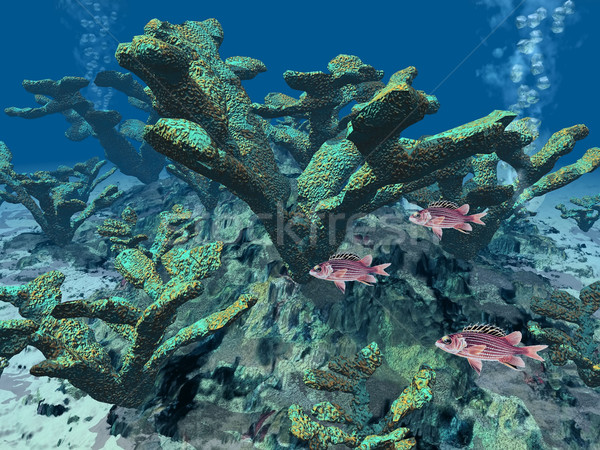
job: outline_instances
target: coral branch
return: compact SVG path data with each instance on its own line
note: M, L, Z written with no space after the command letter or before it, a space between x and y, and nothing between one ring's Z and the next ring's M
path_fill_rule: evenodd
M312 413L319 420L346 424L351 431L347 432L336 426L324 426L310 418L299 405L291 405L287 413L292 423L290 431L297 437L308 442L311 449L327 449L330 444L344 444L352 448L367 449L386 448L411 449L416 443L415 439L405 437L409 430L399 426L400 420L411 411L422 407L433 398L432 387L435 381L435 372L427 366L422 366L411 383L393 403L387 415L380 422L372 423L368 405L369 395L366 389L366 381L382 363L382 358L376 343L373 343L363 349L351 360L339 358L329 363L329 369L341 376L318 370L309 370L305 373L304 382L311 388L330 391L339 391L352 394L354 398L351 404L352 412L347 412L339 405L327 401L313 406Z
M579 375L585 384L591 387L600 387L600 363L595 352L598 346L598 342L594 340L595 326L595 320L592 316L600 307L600 280L581 290L579 299L564 291L556 291L547 299L536 297L532 299L531 310L537 314L557 320L563 320L577 325L571 335L557 328L542 328L537 322L531 321L528 324L529 331L540 341L549 345L550 360L556 365L562 366L570 359L577 365Z

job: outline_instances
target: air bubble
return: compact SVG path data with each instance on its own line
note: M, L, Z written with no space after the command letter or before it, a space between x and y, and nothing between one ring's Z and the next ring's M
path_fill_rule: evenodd
M500 48L496 48L492 51L492 55L496 58L500 58L503 56L504 52L504 50Z
M537 80L536 87L541 90L543 90L547 89L551 86L549 78L546 76L542 76Z
M562 33L564 30L564 22L561 20L555 20L552 25L551 27L551 31L556 34Z
M112 61L110 56L107 55L103 57L103 62L107 64L110 64L111 62Z
M542 7L539 7L536 11L536 12L542 21L547 17L547 12L546 8Z
M530 69L532 74L534 75L538 75L544 71L543 61L543 57L541 54L537 53L532 56L531 61Z
M542 41L543 40L543 36L541 31L539 30L532 30L530 33L530 40L536 44Z
M533 89L532 89L528 91L526 97L526 101L530 104L534 104L538 102L539 100L539 96L537 91Z
M555 21L564 19L565 14L566 16L566 12L565 8L561 7L557 7L554 11L552 15L552 16Z
M517 47L520 52L526 54L532 54L535 48L535 43L528 39L522 39L517 43Z
M527 85L520 85L517 91L518 99L520 102L525 100L528 92L529 92L531 88Z
M537 62L539 63L531 64L531 71L532 75L537 75L541 74L544 70L544 67L542 63L541 62Z
M94 11L98 12L101 11L101 7L100 3L97 2L93 4L93 7Z
M536 13L532 13L534 14L529 14L527 17L527 25L531 28L535 28L540 24L541 20L540 16Z
M511 79L514 83L517 83L521 81L523 75L524 69L523 71L524 67L520 64L516 64L512 66L512 67L510 75Z
M564 2L563 7L566 14L570 14L569 15L574 13L574 9L575 5L573 1L572 0L568 0Z

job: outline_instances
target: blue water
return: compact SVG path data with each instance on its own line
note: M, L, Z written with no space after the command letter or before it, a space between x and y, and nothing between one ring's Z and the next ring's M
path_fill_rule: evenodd
M439 372L441 406L411 416L409 426L424 448L502 450L599 448L600 391L581 384L572 362L563 369L526 360L527 372L518 374L499 364L485 363L481 378L474 376L466 361L433 351L432 329L456 332L459 321L485 321L491 318L523 330L527 345L539 344L525 331L530 312L526 299L546 288L568 289L571 295L600 277L600 221L587 233L578 229L572 219L561 219L554 206L575 196L600 194L600 169L551 194L532 207L538 215L500 231L526 245L528 231L545 246L539 255L529 249L509 255L489 252L472 267L443 253L430 231L409 224L401 207L385 213L403 223L398 232L410 250L390 250L364 240L343 243L347 251L355 246L378 257L392 257L406 270L373 289L355 283L345 298L330 283L319 280L305 286L293 284L284 270L268 278L282 262L247 206L223 193L214 220L211 240L222 239L229 245L225 258L235 269L223 268L209 290L220 301L251 280L271 282L277 306L250 332L249 345L230 336L244 336L240 330L205 341L188 354L173 359L173 389L142 412L110 411L111 407L57 385L32 379L26 366L35 363L27 353L0 376L0 417L7 418L18 404L18 425L0 427L0 437L7 436L0 448L132 448L271 449L308 447L288 435L287 396L309 399L295 366L323 368L334 352L350 356L363 346L378 319L387 326L376 331L386 340L389 359L412 356L415 365L430 361ZM269 92L281 92L296 98L301 94L285 85L282 75L286 70L327 72L327 63L339 54L351 54L384 73L383 83L398 70L415 65L419 73L412 86L438 98L441 109L403 132L409 138L435 134L488 115L491 111L512 109L539 122L538 150L555 131L577 124L586 124L590 135L557 162L554 170L576 162L589 147L600 147L600 33L600 0L576 0L573 11L560 10L565 0L512 0L344 2L215 2L116 0L40 0L32 2L10 2L2 5L0 107L37 107L33 96L22 88L21 81L78 76L93 79L100 70L123 70L113 57L117 46L143 34L145 23L155 18L175 24L217 18L225 31L220 57L247 56L263 61L268 71L242 83L253 102L261 103ZM10 117L0 111L0 139L11 149L16 172L49 169L105 155L96 138L73 143L63 135L69 125L59 113L32 120ZM53 268L86 277L90 266L69 267L75 257L47 244L24 207L0 204L0 286L23 283ZM132 289L114 269L108 256L95 258L83 253L102 268L93 272L94 284L69 277L63 293L68 301L92 294L84 289ZM464 275L469 288L518 284L520 304L487 299L485 288L475 304L466 292L464 298L445 298L445 289ZM408 362L400 375L386 367L368 386L374 393L372 410L376 415L389 408L389 402L407 383ZM146 119L147 115L129 105L123 93L92 85L81 92L100 109L117 110L126 118ZM168 175L163 170L160 182L137 196L146 217L162 210L158 199L171 202ZM308 326L319 321L340 327L300 357L290 361L293 348L314 331ZM241 391L253 376L281 376L281 385L250 393L223 392L231 383ZM64 414L45 413L42 403L59 404L66 395L72 401L68 415L85 433L85 441L78 441ZM173 394L183 384L193 393L195 376L206 391L186 403ZM264 417L272 431L263 442L246 430ZM81 245L99 238L87 223L75 240ZM377 216L373 236L390 237L386 222ZM141 188L138 180L119 174L113 178L123 186ZM201 211L197 197L188 191L184 196L186 208ZM241 357L251 374L230 373ZM115 413L135 431L112 426ZM280 408L272 417L260 401ZM255 341L260 341L258 361L252 361ZM0 308L3 320L18 312ZM477 407L489 407L485 424ZM207 314L196 305L185 314ZM270 335L251 335L263 325ZM117 217L120 211L106 211L100 217ZM45 447L35 434L50 436ZM488 431L495 440L493 445L483 438ZM537 433L548 439L537 447ZM407 335L394 324L404 325L406 313ZM258 233L255 243L243 233ZM403 288L412 295L408 301L402 297ZM381 319L388 313L394 317L389 323ZM89 413L89 424L78 422ZM182 420L169 422L169 413ZM405 306L398 298L419 306ZM301 309L301 319L290 318Z

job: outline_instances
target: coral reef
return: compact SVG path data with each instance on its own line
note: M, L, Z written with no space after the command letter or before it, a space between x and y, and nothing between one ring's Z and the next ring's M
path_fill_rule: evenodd
M85 98L79 91L89 85L89 80L79 77L65 77L57 81L48 79L36 81L24 80L22 84L26 91L34 94L36 102L43 106L35 108L23 108L11 107L5 108L5 113L10 116L33 119L56 113L62 113L71 126L65 133L66 138L77 142L91 136L96 137L104 149L106 158L114 164L122 173L136 177L143 183L149 183L156 180L164 166L164 157L155 151L141 139L141 132L145 124L137 119L126 120L121 123L122 116L115 110L96 110L93 103ZM97 74L94 82L97 86L111 87L127 95L130 104L149 113L147 124L155 123L158 117L151 107L151 101L140 84L134 80L131 74L112 71L104 71ZM129 139L142 142L138 150L133 146Z
M282 76L290 88L305 91L298 100L281 93L271 93L266 96L264 105L252 104L252 111L265 119L286 118L275 125L265 121L267 135L272 142L289 151L299 165L304 169L318 149L327 141L335 138L346 129L347 124L355 114L348 115L339 120L339 114L342 108L353 102L361 103L369 101L378 91L385 87L381 80L383 72L363 63L358 57L350 55L339 55L327 64L330 73L316 72L307 73L288 70Z
M0 184L5 186L4 190L0 190L0 198L9 203L21 204L28 209L47 237L56 245L65 246L71 242L76 231L86 219L100 210L109 206L123 194L115 185L108 185L92 202L88 204L89 197L96 186L115 172L114 168L98 177L99 171L106 162L93 157L84 163L78 163L72 168L62 165L55 171L40 171L30 174L22 174L15 172L11 163L12 154L4 142L0 141ZM72 218L75 213L79 213L76 217ZM70 180L75 177L77 181Z
M524 118L513 122L493 141L486 155L478 154L449 168L442 169L430 174L430 182L426 188L407 194L408 199L424 207L430 202L441 198L461 204L466 203L470 204L472 212L478 212L488 208L484 221L486 226L473 227L473 231L468 234L461 233L456 230L450 230L441 241L443 248L456 256L468 259L473 257L489 243L503 221L525 206L529 200L560 188L572 182L584 174L591 172L600 166L600 148L592 147L575 163L562 167L554 172L550 172L560 157L571 152L577 141L586 137L590 131L583 125L577 125L565 128L553 134L539 151L530 157L527 153L528 146L538 137L537 131L530 125L530 118ZM505 184L498 184L497 166L500 161L504 161L514 168L518 175L512 182ZM463 179L470 174L474 175L463 185Z
M600 386L600 360L597 355L598 342L594 340L595 327L596 321L592 316L600 307L600 280L580 290L579 299L564 291L556 291L548 298L533 297L531 307L532 311L545 317L568 322L576 326L571 332L565 332L557 326L550 328L542 328L539 323L532 321L528 323L529 331L541 342L549 345L550 359L554 365L562 366L570 360L576 364L579 376L587 386L594 387Z
M432 387L435 382L435 371L424 365L414 377L413 381L392 404L386 416L376 423L371 423L372 415L369 409L369 394L366 388L366 381L382 363L382 357L376 343L372 343L356 354L353 359L338 358L330 362L328 366L333 373L314 369L307 370L304 376L304 383L314 389L345 392L352 395L351 409L347 410L336 404L328 402L319 403L312 408L312 413L320 420L345 424L353 431L347 432L336 426L324 426L313 420L297 405L291 405L288 412L289 417L292 422L291 432L300 439L308 441L310 449L326 449L331 444L344 444L352 448L370 449L383 448L410 449L416 444L415 438L406 438L409 429L400 426L400 421L412 410L420 408L433 399Z
M575 220L580 229L585 232L589 231L600 217L600 194L593 196L586 196L579 198L571 198L569 202L580 207L583 209L569 209L562 203L555 206L555 208L561 212L561 217L565 219L571 218Z
M151 300L147 307L138 307L129 300L117 296L96 300L77 300L61 303L61 286L65 278L61 272L53 271L39 276L25 285L0 288L0 300L12 303L24 319L0 321L0 354L2 366L6 366L8 359L30 345L39 349L47 359L33 366L30 371L33 375L65 378L74 386L86 392L98 401L130 407L139 407L148 395L152 395L156 376L165 361L179 348L202 339L229 325L256 303L256 296L244 293L231 305L173 333L167 338L167 329L175 319L179 307L202 294L204 287L200 281L220 266L220 254L224 244L219 242L186 250L179 248L167 249L177 242L170 230L173 223L186 222L185 213L181 208L165 214L155 240L154 262L132 240L126 245L115 247L123 250L115 257L115 268L137 289L142 289ZM82 318L103 320L118 337L128 343L128 349L118 364L114 363L105 347L96 341L93 329ZM128 211L124 215L130 223L134 222L134 213ZM165 282L159 272L164 269L171 279Z
M466 200L479 210L496 205L498 211L489 213L493 223L478 234L449 239L448 249L464 256L472 256L490 240L500 221L529 198L558 188L600 165L600 149L590 149L580 162L547 175L558 158L572 149L574 142L588 133L582 124L556 133L543 150L529 159L521 149L535 138L523 119L507 129L516 116L511 112L495 111L485 117L436 135L415 140L399 137L406 128L440 108L436 98L412 87L417 71L412 67L399 71L367 102L356 105L348 119L317 119L323 112L333 114L350 99L363 99L367 92L374 92L382 74L354 57L341 55L330 62L330 72L286 72L286 80L293 88L306 90L298 101L273 93L264 107L251 103L233 66L220 59L218 49L223 39L223 31L218 21L211 19L201 22L188 21L179 26L153 19L145 26L145 34L119 46L116 55L119 64L142 78L152 93L153 105L163 119L145 128L144 137L155 149L192 170L220 183L248 204L261 220L295 281L306 281L309 267L328 258L342 242L347 223L416 190L415 197L432 198L438 190L422 190L437 183L446 199L457 201L462 194L462 179L471 171L476 176L465 186ZM290 114L307 118L308 134L295 133L276 141L291 140L289 146L306 167L295 183L280 172L269 144L265 121L254 115L253 110L268 117ZM506 159L525 174L516 186L499 186L493 176L498 158ZM346 137L334 136L346 122ZM237 58L254 66L261 66L253 59Z
M219 184L206 177L191 170L182 164L175 162L172 164L168 164L165 169L172 175L184 181L196 194L208 212L212 212L217 207L220 192L222 188Z

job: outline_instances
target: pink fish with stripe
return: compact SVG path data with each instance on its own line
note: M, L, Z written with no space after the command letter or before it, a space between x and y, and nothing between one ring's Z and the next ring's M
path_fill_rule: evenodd
M441 200L429 204L427 208L414 213L409 218L410 221L418 225L430 227L436 236L442 239L442 228L453 228L461 232L466 233L472 231L472 227L468 222L484 225L486 224L480 220L488 213L484 211L478 214L468 215L469 209L469 205L465 204L459 207L458 205L449 201Z
M518 355L523 355L533 359L544 361L536 352L546 349L548 345L540 345L517 347L522 338L521 332L517 331L507 334L499 328L491 325L482 325L476 324L465 327L461 332L444 336L435 343L436 346L449 353L467 358L472 368L480 375L482 367L482 360L488 360L497 361L515 370L521 367L525 367L525 363Z
M370 267L372 260L372 256L368 255L361 259L360 257L352 253L342 253L331 256L328 261L315 266L308 272L313 276L317 278L332 281L343 292L345 292L345 281L358 281L364 284L370 285L377 282L376 278L372 274L390 276L384 269L391 265L390 263L381 264L376 266Z

